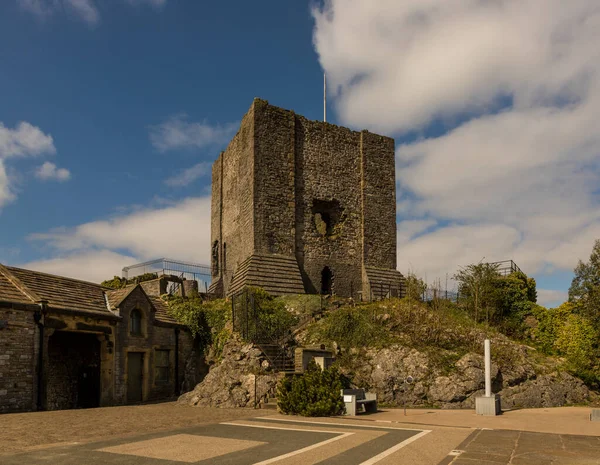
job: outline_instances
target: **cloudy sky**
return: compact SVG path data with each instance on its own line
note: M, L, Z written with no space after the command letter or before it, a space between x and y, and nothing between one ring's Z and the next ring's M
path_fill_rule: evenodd
M210 165L230 138L255 96L314 119L322 117L322 69L328 73L330 121L357 129L366 129L395 137L397 145L398 265L401 272L411 270L431 281L472 262L511 259L537 280L541 303L552 304L564 300L578 258L588 258L595 238L600 238L600 130L600 2L591 0L334 0L325 3L281 0L205 2L190 0L4 0L0 8L0 262L97 281L118 274L124 265L164 256L203 263L209 261Z

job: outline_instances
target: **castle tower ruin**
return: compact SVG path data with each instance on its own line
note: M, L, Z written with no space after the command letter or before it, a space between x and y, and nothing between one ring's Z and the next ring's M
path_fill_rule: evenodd
M323 293L369 300L389 295L397 296L402 293L403 277L396 269L396 208L394 139L364 131L358 132L328 123L309 120L293 112L276 107L263 100L255 99L235 136L213 165L212 176L211 244L212 272L211 291L219 295L232 295L247 286L261 287L274 294Z

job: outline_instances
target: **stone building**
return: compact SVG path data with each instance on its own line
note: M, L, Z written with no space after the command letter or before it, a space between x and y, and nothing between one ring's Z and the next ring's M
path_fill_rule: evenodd
M396 213L394 140L364 130L360 132L318 121L311 121L293 112L276 107L263 100L255 99L235 136L213 165L212 180L211 240L212 246L212 282L210 291L218 295L232 295L246 286L259 286L274 294L299 293L330 293L367 300L388 295L396 296L402 293L403 277L396 269Z
M183 383L195 385L195 375L195 370L183 370L194 358L194 341L190 333L168 315L166 304L158 295L164 285L165 277L139 285L113 290L91 283L33 271L0 265L0 412L66 409L128 404L170 398L178 394Z

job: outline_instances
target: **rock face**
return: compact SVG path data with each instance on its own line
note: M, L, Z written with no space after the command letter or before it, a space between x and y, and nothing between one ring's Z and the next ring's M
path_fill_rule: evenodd
M270 392L274 392L277 382L277 375L269 370L269 363L261 350L252 344L245 344L235 338L233 338L224 345L221 361L213 366L203 380L191 391L180 396L177 402L197 406L205 406L231 408L236 407L253 407L265 401Z
M439 359L452 360L452 352L438 354L434 357L404 346L395 346L390 348L378 350L370 349L354 353L352 361L343 367L342 372L352 380L354 385L377 393L381 403L393 406L401 406L405 401L408 406L435 407L455 409L460 408L474 408L476 397L484 394L484 363L483 356L471 353L461 356L457 362L440 364ZM492 391L501 395L503 408L528 408L557 406L598 401L598 396L592 392L578 379L564 372L556 372L542 375L528 361L526 346L514 346L511 362L499 360L492 363ZM405 384L404 379L410 375L415 381L411 384Z

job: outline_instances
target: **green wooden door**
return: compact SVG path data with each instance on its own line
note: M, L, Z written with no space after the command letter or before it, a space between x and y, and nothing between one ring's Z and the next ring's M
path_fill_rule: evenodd
M128 355L128 371L127 394L127 403L137 403L142 401L143 364L143 353L129 352Z

